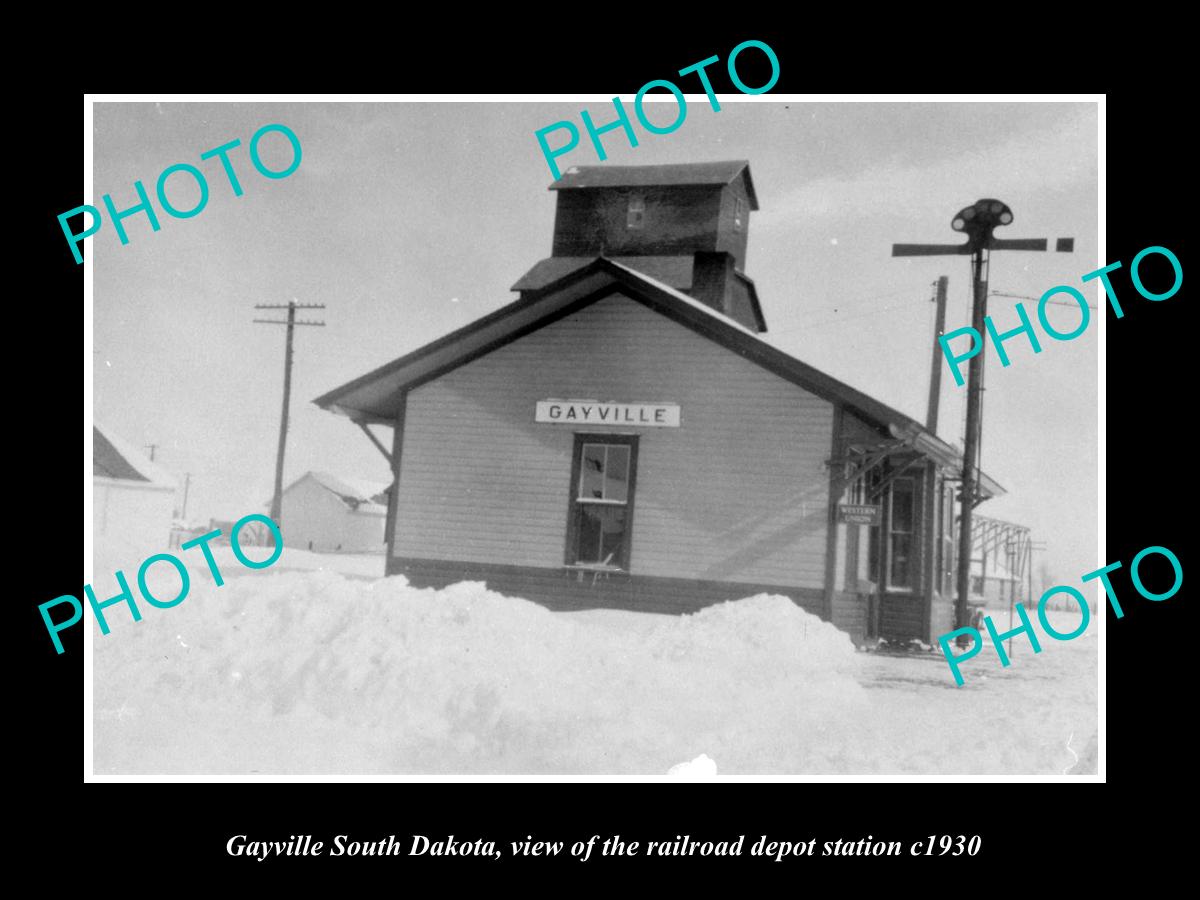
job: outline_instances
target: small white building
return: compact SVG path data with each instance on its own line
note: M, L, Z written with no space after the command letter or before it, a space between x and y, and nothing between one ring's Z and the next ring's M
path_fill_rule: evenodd
M96 540L138 551L152 551L168 548L172 527L177 484L172 476L110 430L96 423L93 427L93 533Z
M1014 599L1024 599L1027 592L1025 580L1014 573L1012 568L1002 554L1003 549L994 549L983 558L973 558L971 562L971 597L973 603L994 608L1005 608L1013 603Z
M387 483L342 477L319 471L309 471L283 490L281 532L286 547L325 552L383 552L385 548L385 523L387 512Z

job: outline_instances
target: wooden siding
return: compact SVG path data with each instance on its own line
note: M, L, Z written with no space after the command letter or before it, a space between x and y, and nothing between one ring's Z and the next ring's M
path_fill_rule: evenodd
M689 294L699 301L716 310L732 317L732 312L729 302L729 287L734 278L733 270L734 262L730 254L699 252L694 255L693 284ZM738 320L752 330L757 331L752 315L749 324L743 320Z
M728 281L726 294L727 314L744 326L757 333L760 329L755 313L749 285L735 275Z
M931 619L930 642L936 645L937 639L942 635L955 629L955 603L953 597L945 597L939 594L934 594L931 603Z
M837 521L836 508L842 492L842 479L839 467L831 463L842 456L841 428L844 409L842 405L834 405L830 434L830 458L831 462L828 466L828 495L826 530L826 554L824 570L825 575L823 617L832 621L834 605L834 593L837 588L837 570L838 544L846 539L844 529L840 531Z
M751 297L749 285L735 271L735 258L728 253L697 252L694 256L692 286L688 292L691 296L710 307L728 316L756 334L760 331L760 326ZM630 266L636 269L636 261Z
M833 612L831 620L836 627L849 633L856 642L863 642L866 638L868 630L869 599L867 595L850 592L835 591L833 595Z
M751 205L744 186L744 180L739 178L724 188L721 193L721 207L719 215L716 249L730 253L734 258L736 268L746 272L746 260L748 240L749 219L751 211ZM739 197L743 202L743 219L741 229L734 229L737 203Z
M920 564L923 607L922 612L922 639L929 642L933 615L931 598L938 586L937 581L936 558L940 542L940 536L937 531L941 483L937 476L937 468L928 461L922 468L922 478L920 483L921 518Z
M843 417L842 433L846 443L869 443L888 439L890 436L886 430L877 426L870 425L859 416L848 410Z
M885 593L882 598L880 622L881 636L888 640L900 641L915 638L928 641L928 637L924 626L924 599L919 593L913 594Z
M402 392L399 399L397 416L393 424L392 446L391 455L392 481L385 524L386 556L389 558L394 555L394 545L395 525L397 517L397 502L399 491L397 485L402 464L403 437L407 392Z
M634 188L604 188L565 190L559 191L552 251L553 256L681 255L689 255L696 251L717 249L718 227L723 190L717 185ZM627 224L628 201L631 195L641 196L645 202L644 220L641 228L629 228Z
M825 543L833 405L627 298L615 294L408 392L393 551L398 557L548 568L563 565L574 433L636 431L641 435L630 569L633 574L686 579L824 588ZM675 402L683 408L681 428L578 427L534 423L535 402L551 398Z
M394 557L387 562L387 575L404 574L413 586L439 588L461 581L482 581L495 592L530 600L557 611L574 611L599 608L670 614L686 614L722 602L741 599L761 593L786 595L797 605L816 616L821 614L823 596L820 590L790 586L737 582L717 582L647 576L615 575L593 581L591 575L556 569L414 559Z

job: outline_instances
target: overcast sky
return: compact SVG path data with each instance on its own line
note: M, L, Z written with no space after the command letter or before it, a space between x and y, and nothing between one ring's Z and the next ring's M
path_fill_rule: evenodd
M209 205L192 219L161 218L157 233L140 214L124 221L131 243L121 247L109 222L86 245L94 260L94 416L134 444L158 443L157 462L180 478L191 472L189 519L234 518L259 509L271 496L280 408L284 328L252 324L255 303L324 302L326 327L297 329L286 482L312 468L387 482L386 460L348 420L315 408L312 398L514 300L509 286L550 251L556 195L546 189L553 179L533 135L536 130L588 108L598 125L611 119L604 102L508 104L99 103L94 114L94 205L108 192L119 210L137 203L132 183L139 178L152 195L158 174L174 162L194 163L209 175ZM761 209L750 216L746 272L756 281L771 339L778 347L924 422L934 322L931 285L941 273L950 276L948 330L969 323L968 258L892 259L893 242L959 242L948 224L957 210L981 197L999 197L1015 211L1002 237L1075 237L1075 253L996 252L992 262L991 289L1035 298L1100 266L1097 239L1097 118L1094 104L741 102L722 96L718 113L699 95L679 130L661 137L638 130L640 145L631 149L618 131L604 136L610 164L638 165L730 159L749 159ZM1104 311L1095 284L1084 292L1098 309L1084 335L1067 343L1043 338L1036 356L1022 337L1008 343L1012 365L1004 369L989 349L982 464L1010 493L979 508L981 513L1030 525L1058 582L1071 583L1106 561L1097 557L1097 318ZM254 170L246 153L251 134L267 123L284 123L300 137L304 160L291 177L269 181ZM941 436L961 443L964 393L943 369ZM199 154L235 138L243 144L230 154L245 193L235 198L216 161L200 162ZM285 139L275 134L261 144L268 166L281 169L290 158ZM1014 299L992 297L988 307L1002 330L1017 324ZM169 181L171 202L186 210L198 196L182 174ZM1050 319L1061 332L1078 325L1079 310L1055 305ZM586 138L559 166L598 163Z

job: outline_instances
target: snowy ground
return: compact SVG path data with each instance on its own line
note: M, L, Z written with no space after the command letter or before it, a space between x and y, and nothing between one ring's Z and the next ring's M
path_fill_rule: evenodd
M965 686L957 688L940 653L894 656L856 652L847 636L780 597L759 596L676 617L609 611L561 614L466 583L440 591L411 589L402 577L369 578L381 560L290 551L271 569L251 573L223 547L216 556L227 583L217 588L188 555L193 591L180 606L163 610L142 604L143 622L132 623L123 608L111 607L111 634L102 637L94 621L94 761L97 774L368 774L389 773L662 774L705 753L722 774L1093 774L1096 770L1096 625L1066 644L1044 638L1040 655L1017 639L1013 665L1003 670L990 647L964 665ZM178 578L162 564L151 570L150 587L168 599L178 593ZM98 551L96 589L101 597L116 593L115 585ZM1078 616L1053 612L1057 629L1068 632Z
M376 579L384 576L385 558L383 552L358 554L338 553L320 553L285 547L280 559L270 567L270 571L314 571L318 570L337 572L351 577ZM229 545L213 546L214 557L222 573L227 572L236 575L245 574L249 571L237 563ZM271 551L267 548L245 548L244 552L253 559L262 561L268 558Z

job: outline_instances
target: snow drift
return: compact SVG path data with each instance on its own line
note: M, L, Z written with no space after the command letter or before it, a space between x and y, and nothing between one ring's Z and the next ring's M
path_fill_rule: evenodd
M841 716L864 712L868 700L857 676L862 661L847 635L780 596L759 595L677 618L615 612L619 625L600 624L585 615L554 613L528 601L502 596L470 581L439 590L412 588L401 575L374 581L352 580L331 571L269 573L227 578L224 587L198 576L192 562L193 591L180 606L165 610L146 608L140 624L114 614L106 638L95 628L96 772L416 773L420 772L603 773L663 774L679 761L707 754L726 772L801 771L805 747ZM161 589L167 597L178 592L178 581Z
M897 655L854 653L849 637L779 596L758 596L709 607L692 616L674 617L610 610L559 614L468 582L439 591L414 589L401 577L365 580L357 560L288 552L273 568L256 573L236 564L227 546L213 549L227 584L217 587L187 552L193 591L180 606L162 611L143 604L144 621L133 624L122 607L109 608L112 633L102 638L94 622L94 761L97 774L349 774L483 773L664 775L684 761L703 762L725 775L772 774L1085 775L1097 770L1097 616L1085 634L1068 642L1045 640L1037 655L1022 637L1014 641L1012 665L1004 669L990 647L966 663L966 685L957 688L940 652ZM170 565L152 568L148 582L155 596L174 597L180 585ZM116 594L113 566L97 561L95 589L101 598ZM1079 614L1052 610L1050 619L1062 634L1074 630ZM1007 611L994 610L996 623L1007 623Z

